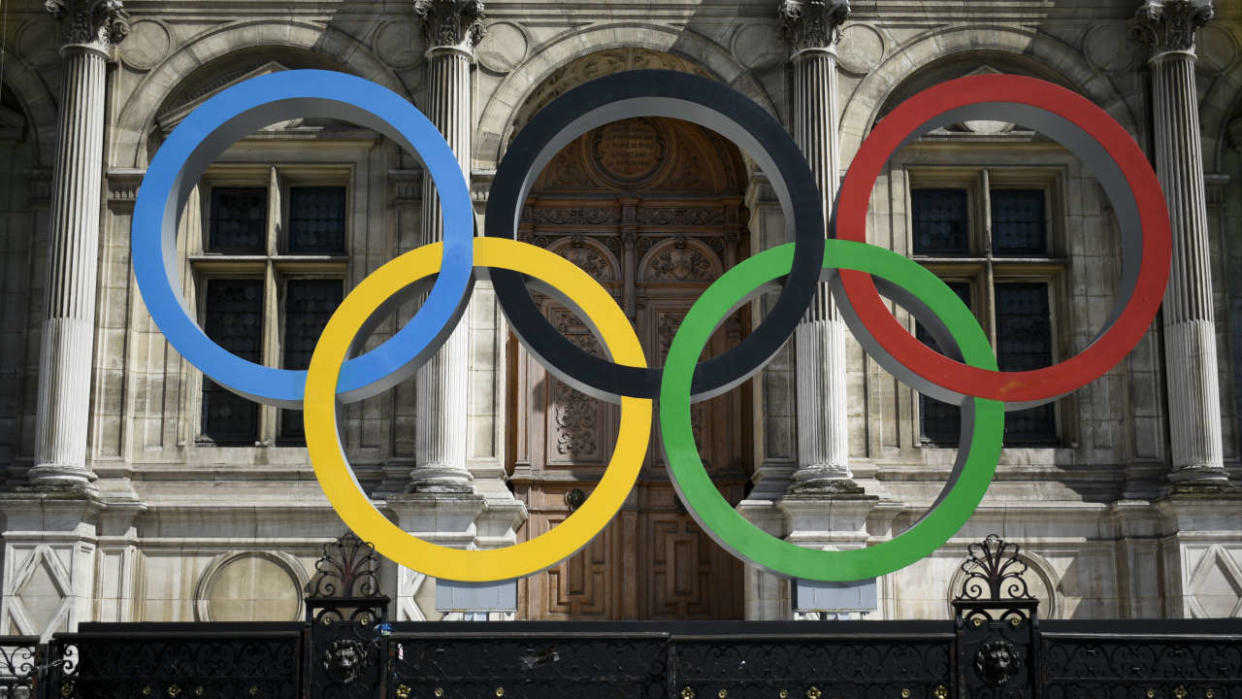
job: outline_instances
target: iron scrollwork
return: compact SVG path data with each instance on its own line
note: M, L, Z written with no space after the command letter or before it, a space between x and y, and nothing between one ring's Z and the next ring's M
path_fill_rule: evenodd
M309 670L311 697L327 699L369 699L382 694L386 676L383 667L387 656L388 610L389 598L381 593L380 562L373 545L348 532L337 540L324 546L323 554L316 564L316 574L307 586L308 596L306 600L307 620L310 625L311 658L315 659Z
M1027 572L1029 566L1019 557L1020 547L1015 543L1007 542L993 534L987 536L982 542L968 545L968 558L959 567L966 575L956 599L960 601L973 600L998 601L1004 599L1033 600L1023 575Z
M968 546L968 557L959 567L965 576L953 602L957 640L957 675L959 684L973 697L998 697L1013 698L1033 696L1038 680L1038 601L1030 592L1024 576L1029 566L1021 559L1019 545L989 534L983 541Z
M0 637L0 697L20 697L23 693L32 694L38 679L38 673L41 656L38 637Z
M379 578L379 560L372 544L362 541L350 531L335 541L324 546L322 555L316 563L316 573L309 583L306 590L308 599L375 598L381 596Z

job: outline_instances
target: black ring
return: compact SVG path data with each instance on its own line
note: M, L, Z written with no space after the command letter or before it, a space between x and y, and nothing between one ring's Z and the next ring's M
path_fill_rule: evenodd
M498 166L486 208L485 235L515 239L521 209L536 178L552 157L577 137L601 125L627 118L659 116L684 120L712 130L731 140L759 164L781 203L796 249L793 266L775 303L758 327L737 346L696 366L691 399L700 400L718 395L745 381L771 358L794 332L818 287L825 244L824 200L802 153L783 126L752 100L724 84L691 74L662 70L643 70L618 73L594 80L569 91L541 110L518 134ZM488 271L500 304L513 329L527 347L557 378L594 397L615 401L618 396L657 398L662 370L625 367L590 355L564 337L541 313L519 272L493 269Z

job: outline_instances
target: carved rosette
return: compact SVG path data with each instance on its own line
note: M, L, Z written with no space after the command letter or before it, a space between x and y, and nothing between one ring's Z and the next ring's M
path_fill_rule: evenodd
M424 35L430 47L452 47L470 50L483 38L486 30L483 22L486 17L484 3L480 0L415 0L413 4L414 13L421 21Z
M1155 56L1170 52L1194 50L1196 31L1206 25L1214 16L1213 0L1145 0L1139 8L1132 23L1134 33L1140 42L1151 50Z
M791 46L792 53L808 49L817 49L833 47L840 39L842 25L850 15L851 9L849 0L782 0L778 12L782 33Z
M130 27L129 15L121 0L45 0L44 8L60 22L63 43L67 46L78 45L104 50L122 42L129 33Z

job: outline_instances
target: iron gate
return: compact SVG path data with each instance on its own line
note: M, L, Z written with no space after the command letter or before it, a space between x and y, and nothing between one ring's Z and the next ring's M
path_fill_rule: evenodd
M951 697L1081 699L1242 699L1242 620L1040 621L1037 602L1025 589L1017 547L993 537L971 547L951 621L698 622L387 622L388 599L379 594L376 557L369 546L348 536L327 547L307 596L307 620L300 623L89 624L44 645L29 637L0 638L0 699L259 698L289 699L554 698L559 697L717 699L759 697L811 699L864 698L947 699Z

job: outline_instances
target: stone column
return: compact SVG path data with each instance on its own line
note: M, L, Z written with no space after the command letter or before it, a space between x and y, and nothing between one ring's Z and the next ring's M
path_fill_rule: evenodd
M418 371L416 387L417 402L415 467L411 473L412 490L425 493L462 493L471 491L471 476L466 467L467 452L469 331L467 318L462 321L438 353ZM415 0L414 12L421 19L428 46L426 100L423 108L428 117L437 125L456 154L463 171L469 176L471 145L471 67L474 47L483 35L484 4L476 0ZM443 239L441 204L431 177L424 177L422 193L422 245Z
M1195 34L1213 15L1212 0L1145 0L1139 9L1133 23L1138 37L1151 51L1156 169L1170 208L1173 239L1172 273L1163 304L1163 314L1169 413L1171 426L1173 464L1171 482L1227 482L1223 461L1219 383L1212 291L1203 158L1195 75Z
M95 316L105 116L105 71L110 49L128 34L128 17L120 0L47 0L43 6L60 21L64 64L50 220L49 251L41 342L36 431L36 464L29 474L35 487L87 489L96 478L86 465L88 423Z
M858 492L848 465L848 420L847 416L845 324L831 298L827 286L822 285L796 334L796 374L798 467L790 487L791 494L830 494ZM824 215L828 219L838 184L839 162L836 97L837 87L836 48L840 27L850 13L849 0L783 0L779 12L783 30L791 46L794 75L793 136L801 147L824 198Z

